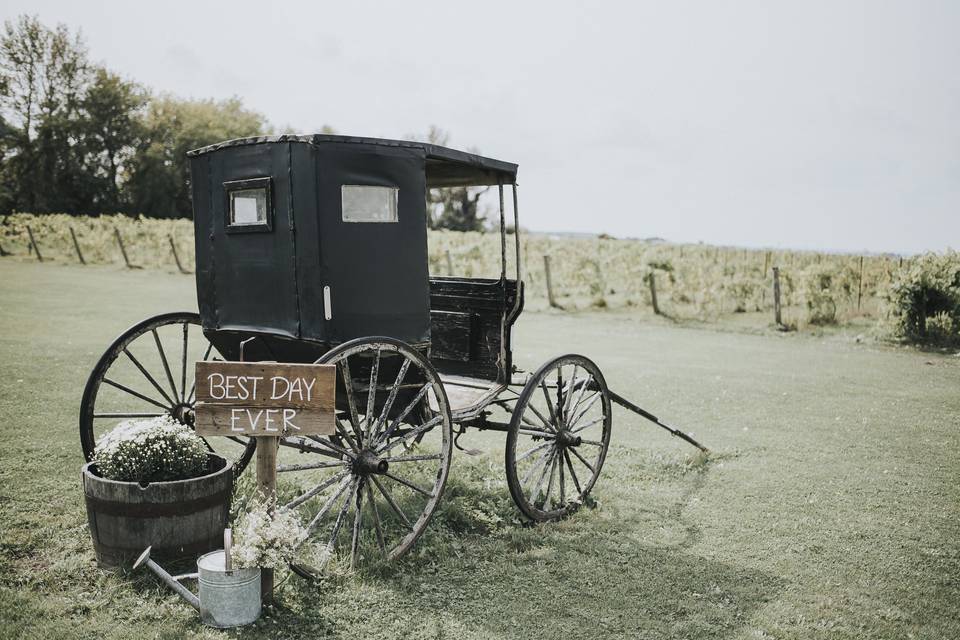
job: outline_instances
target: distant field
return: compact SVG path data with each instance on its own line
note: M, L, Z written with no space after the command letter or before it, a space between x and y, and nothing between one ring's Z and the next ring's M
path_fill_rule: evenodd
M104 347L124 328L149 314L196 307L192 277L108 266L39 265L18 259L0 259L0 442L0 638L460 638L735 638L959 638L960 629L960 358L846 341L722 332L639 321L633 313L524 313L514 339L516 362L528 369L561 352L581 352L597 360L612 388L693 433L715 452L706 462L692 456L690 448L627 413L615 412L613 446L594 494L599 504L559 523L528 528L520 523L505 486L500 436L466 436L466 444L486 451L477 459L456 453L443 505L413 552L388 572L335 575L316 586L291 576L278 589L278 605L253 627L229 635L203 627L192 610L149 575L100 571L94 564L80 486L81 455L76 423L82 384Z
M661 311L673 318L712 322L728 319L735 314L763 314L762 324L773 323L772 267L780 268L784 323L801 328L812 323L874 326L888 314L883 301L888 287L906 261L896 256L844 255L810 252L752 250L704 245L683 245L594 237L571 237L521 233L521 251L528 302L534 309L548 306L544 257L550 256L554 300L563 309L648 308L652 305L648 275L653 274ZM130 261L136 265L175 270L171 240L185 268L194 268L193 226L190 220L135 219L122 216L82 217L16 215L0 226L0 246L23 259L36 259L30 249L28 225L33 231L43 259L71 263L79 262L69 227L73 227L83 259L96 264L124 264L115 233L122 236ZM500 268L500 234L432 231L428 234L430 268L433 275L498 276ZM514 273L515 254L511 236L507 249L508 273Z

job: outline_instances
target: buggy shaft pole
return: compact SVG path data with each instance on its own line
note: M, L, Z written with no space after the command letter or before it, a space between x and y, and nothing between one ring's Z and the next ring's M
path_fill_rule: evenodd
M669 432L674 436L679 438L698 448L705 453L709 452L707 448L688 435L679 430L664 423L659 418L613 392L609 390L610 399L617 404L637 414Z

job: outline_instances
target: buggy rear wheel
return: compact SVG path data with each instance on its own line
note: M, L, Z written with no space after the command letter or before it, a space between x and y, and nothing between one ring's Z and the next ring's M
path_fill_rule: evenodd
M122 421L168 415L182 424L194 428L195 378L195 363L200 360L223 359L203 334L199 314L188 312L174 312L151 317L133 326L118 337L103 354L90 374L82 396L79 420L80 439L85 459L91 461L99 439ZM233 462L235 478L239 476L253 455L256 443L250 438L233 436L223 437L204 437L208 448Z
M302 575L317 575L332 558L352 568L358 564L397 559L409 550L425 529L444 491L452 454L452 421L448 401L437 371L423 355L402 341L381 336L348 341L324 355L316 363L337 365L337 398L336 433L330 436L282 438L277 470L281 478L278 509L297 509L317 552L312 560L307 552L301 553L293 570Z
M611 401L605 381L596 364L581 355L565 355L546 362L527 382L514 407L506 443L505 462L508 485L514 501L523 514L535 521L553 520L573 512L587 497L597 481L607 453L611 431Z

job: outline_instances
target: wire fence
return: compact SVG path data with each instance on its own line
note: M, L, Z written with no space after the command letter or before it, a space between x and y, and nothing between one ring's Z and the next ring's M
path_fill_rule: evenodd
M777 273L781 325L843 323L857 317L878 317L884 314L886 293L900 271L910 265L907 258L890 255L852 255L678 244L599 237L576 237L521 233L520 251L527 301L563 309L649 307L658 313L679 318L695 318L708 321L732 313L774 313L776 304L773 273ZM159 268L191 274L196 266L193 221L134 218L123 215L83 217L59 214L47 215L12 214L0 223L0 254L33 260L90 264L115 264L130 268ZM469 277L500 277L500 234L468 233L434 230L428 232L430 274ZM507 254L507 277L515 273L515 253L511 234Z

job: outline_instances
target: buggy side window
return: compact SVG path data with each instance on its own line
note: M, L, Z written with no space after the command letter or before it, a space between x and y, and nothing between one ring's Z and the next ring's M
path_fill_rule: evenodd
M270 178L256 178L244 180L227 182L223 183L228 197L227 218L227 232L262 231L270 231L272 227L272 220L273 214L272 207Z
M392 187L361 185L341 185L342 207L342 221L347 222L381 223L398 222L398 188Z

